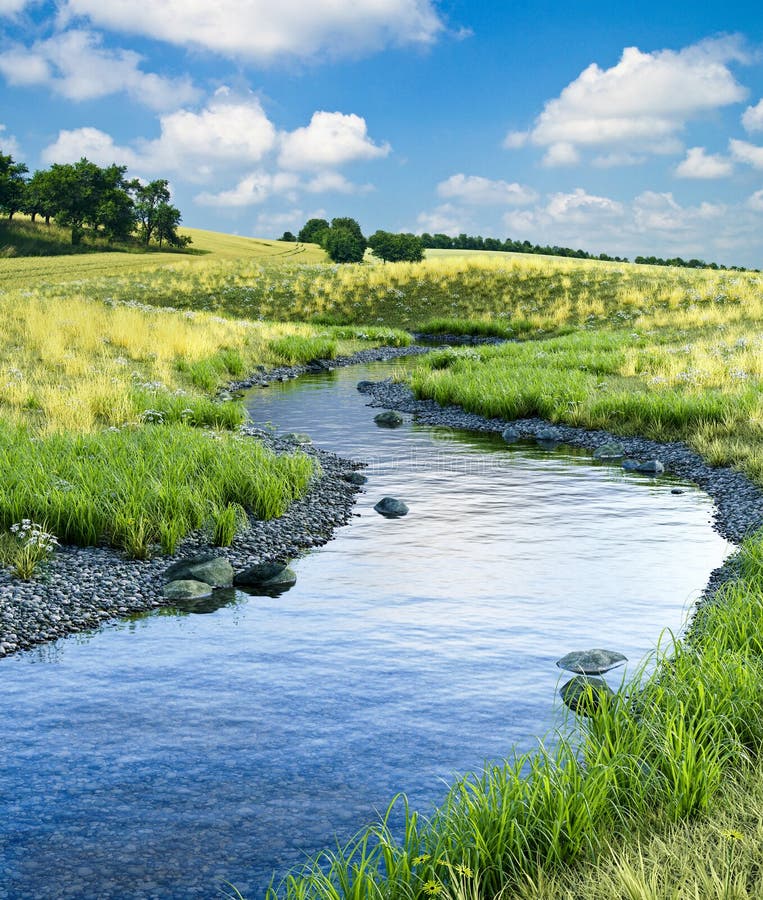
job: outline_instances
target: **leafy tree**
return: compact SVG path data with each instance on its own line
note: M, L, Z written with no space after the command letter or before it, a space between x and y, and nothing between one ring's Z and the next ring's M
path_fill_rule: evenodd
M164 240L171 246L180 247L185 246L191 243L191 237L186 235L182 236L176 232L182 219L179 209L168 203L163 202L157 206L154 218L155 227L154 235L161 249Z
M83 157L77 164L52 164L50 171L50 195L57 222L62 226L71 228L72 245L79 245L85 224L98 225L98 209L102 196L102 181L100 168Z
M348 217L338 217L331 220L331 229L344 229L348 230L361 240L365 242L359 223L355 219Z
M101 169L96 183L97 203L93 220L89 222L94 228L102 228L110 242L127 239L134 229L136 222L136 214L133 200L128 191L129 185L125 178L126 167L113 164L111 166Z
M289 231L285 231L279 240L283 242L297 242L297 237L293 233Z
M362 262L366 247L366 241L362 234L344 226L334 227L333 222L331 227L326 234L324 246L331 260L338 263L347 263Z
M50 218L56 213L55 204L54 181L50 170L37 170L27 183L23 202L22 211L30 215L33 223L38 215L43 217L46 225L50 225Z
M168 181L164 179L159 179L152 181L145 185L136 179L131 182L129 186L135 199L135 210L137 218L140 224L139 228L142 240L148 246L157 224L156 218L158 208L163 204L169 204L170 196Z
M24 176L28 171L27 166L23 163L16 163L11 155L6 155L0 152L0 210L8 214L8 220L12 219L14 213L21 209L23 204L26 184Z
M322 245L325 237L326 232L328 232L330 226L327 220L319 218L311 218L305 224L298 234L298 241L305 243L314 243Z
M368 238L368 244L376 256L386 262L406 261L413 262L421 261L424 257L424 247L422 239L410 233L394 233L378 230Z

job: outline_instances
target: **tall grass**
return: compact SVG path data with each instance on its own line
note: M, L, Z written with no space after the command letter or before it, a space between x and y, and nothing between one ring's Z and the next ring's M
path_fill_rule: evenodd
M540 886L550 883L572 885L580 865L594 866L609 858L614 843L649 839L655 828L694 820L712 809L727 779L760 757L763 740L763 570L763 535L747 542L740 552L740 579L721 588L714 601L701 609L687 643L668 638L636 678L611 698L601 700L596 714L575 724L570 734L547 746L459 780L430 819L423 821L398 798L403 827L393 827L395 805L380 823L364 830L348 845L322 855L272 888L269 895L293 898L387 898L540 896Z
M305 454L275 455L260 443L238 435L175 424L146 426L86 434L57 433L41 441L27 430L0 425L0 529L26 518L43 521L61 542L86 546L109 542L133 557L146 557L157 544L165 552L173 552L179 540L192 530L206 527L217 543L229 543L240 519L240 507L265 520L282 514L291 501L304 492L314 468Z

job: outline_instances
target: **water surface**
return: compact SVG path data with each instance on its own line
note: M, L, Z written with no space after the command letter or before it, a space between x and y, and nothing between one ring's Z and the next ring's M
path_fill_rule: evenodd
M379 429L354 383L392 371L376 364L253 391L247 399L253 420L287 431L308 431L319 445L370 464L353 521L330 544L294 562L299 584L279 598L243 596L207 615L154 614L0 661L0 698L4 714L0 783L0 898L210 898L227 879L255 898L271 877L372 820L398 790L407 792L414 806L427 810L442 797L452 776L525 748L561 721L555 660L570 650L609 646L636 661L653 647L665 627L678 630L691 603L729 548L710 528L711 502L690 485L678 496L670 493L678 482L623 473L617 466L594 466L586 454L505 446L500 439L419 426L409 420L398 430ZM400 496L411 508L407 518L387 521L372 510L383 495Z

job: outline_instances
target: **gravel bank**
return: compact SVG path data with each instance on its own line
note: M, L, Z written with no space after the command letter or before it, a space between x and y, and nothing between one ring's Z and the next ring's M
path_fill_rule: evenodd
M162 600L163 573L170 563L210 549L203 535L195 534L183 542L175 555L144 561L127 560L109 548L62 547L35 580L23 583L0 569L0 657L133 614L172 603ZM358 487L344 481L344 476L354 470L353 462L309 446L299 445L251 426L243 426L244 433L260 438L277 451L294 451L297 447L315 458L323 469L304 498L296 501L283 517L267 522L256 521L227 548L213 548L216 554L227 558L237 570L261 561L292 558L309 549L329 542L335 530L349 521ZM763 527L763 492L741 474L725 468L712 468L682 443L661 444L640 438L623 438L603 432L555 425L562 443L592 450L609 440L620 440L629 455L642 459L660 459L668 472L696 483L715 500L714 527L726 538L736 543L756 528ZM411 413L422 423L485 432L501 432L508 423L472 414L456 407L442 408L432 401L416 400L406 386L385 382L375 383L368 393L371 406ZM326 368L388 360L429 352L432 347L413 346L405 348L372 348L328 363L276 368L230 385L229 391L286 380ZM531 439L549 424L541 419L524 419L513 423L523 437ZM709 598L718 585L734 574L733 560L712 575L706 594Z

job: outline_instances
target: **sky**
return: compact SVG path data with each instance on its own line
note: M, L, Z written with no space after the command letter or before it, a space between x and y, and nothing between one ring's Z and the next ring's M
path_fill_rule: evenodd
M482 234L628 256L697 257L730 265L763 266L763 4L751 2L557 2L489 0L155 0L142 4L129 0L0 0L0 150L36 169L85 157L103 166L116 162L141 179L168 178L185 225L258 237L297 232L309 217L354 216L367 234L377 230Z

